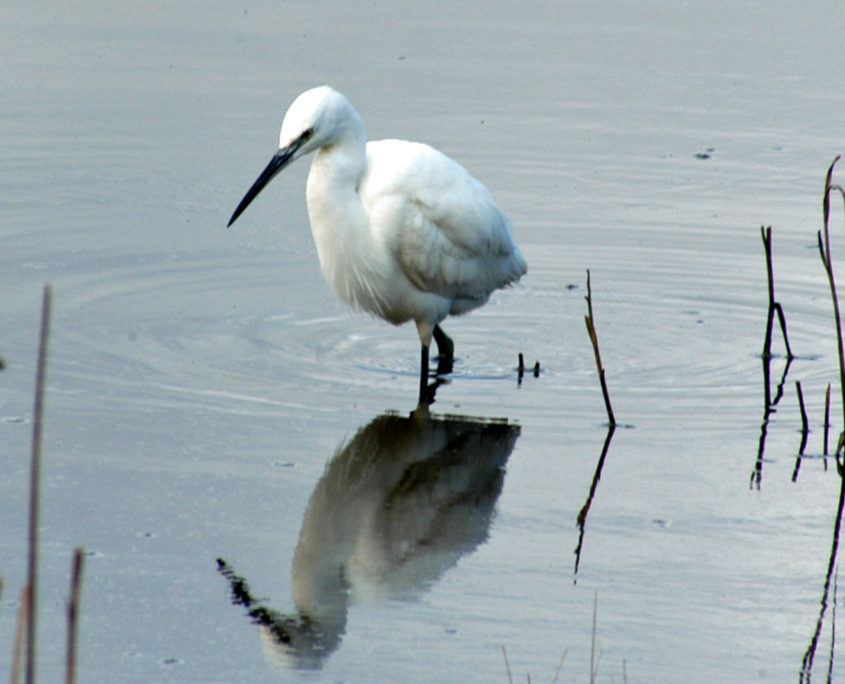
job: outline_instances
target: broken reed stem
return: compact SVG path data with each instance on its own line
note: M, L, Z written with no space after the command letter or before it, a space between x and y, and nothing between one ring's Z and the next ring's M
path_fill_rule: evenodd
M605 371L602 364L600 354L596 330L595 331L591 294L591 287L590 270L587 268L587 294L585 298L587 303L588 310L588 314L585 318L586 325L593 348L599 376L600 383L610 426L616 426L615 417L612 408L605 377Z
M78 621L82 574L84 557L82 548L77 547L74 551L72 566L71 584L70 595L67 608L68 624L66 655L65 684L75 684L78 629Z
M773 326L774 283L773 282L773 269L771 251L771 227L766 228L761 225L761 236L764 246L764 250L766 261L768 292L768 299L769 303L768 307L767 324L764 342L763 357L768 359L771 355L771 349Z
M773 270L771 226L765 227L761 226L761 236L764 246L766 261L768 293L768 309L766 333L764 342L763 357L767 358L771 357L771 348L774 318L775 314L777 314L784 341L788 361L794 358L788 338L786 321L782 306L775 300Z
M29 588L28 597L28 615L26 635L26 684L35 684L36 654L38 534L39 517L41 452L44 400L52 293L51 285L45 284L43 291L40 334L36 377L31 456L30 500L29 515L29 538L27 582Z
M558 665L553 679L551 684L557 684L564 662L568 652L567 648L563 653L560 660Z

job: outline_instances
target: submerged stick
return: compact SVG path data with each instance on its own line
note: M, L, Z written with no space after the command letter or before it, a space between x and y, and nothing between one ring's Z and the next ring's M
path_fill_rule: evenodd
M78 619L84 554L83 549L76 547L72 563L71 588L67 609L68 625L66 655L65 684L74 684L76 672L77 639L78 633Z
M518 387L520 387L526 371L526 367L523 352L518 352L518 364L517 368L518 378ZM536 379L540 374L540 362L536 360L533 369L533 375Z
M602 364L600 354L596 330L595 331L591 294L591 287L590 272L587 268L587 294L585 298L588 306L588 314L585 318L585 322L592 345L598 370L600 383L610 426L615 426L616 423L610 400L609 394L605 378L605 370Z
M44 401L52 292L51 286L47 283L43 290L41 324L35 390L35 396L31 453L30 502L29 513L29 539L27 580L28 588L28 613L26 636L26 684L35 684L37 621L37 578L41 451Z

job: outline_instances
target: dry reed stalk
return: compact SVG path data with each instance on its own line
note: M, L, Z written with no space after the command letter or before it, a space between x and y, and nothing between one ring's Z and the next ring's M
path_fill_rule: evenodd
M835 453L837 469L841 482L828 565L819 614L816 627L802 661L799 682L810 684L816 650L828 601L830 587L832 579L836 582L834 575L840 537L843 513L845 509L845 455L839 458L845 447L845 431L841 431ZM823 230L817 233L818 246L821 259L827 275L831 294L837 337L843 417L845 420L845 353L840 311L832 260L829 229L830 207L830 194L835 191L839 193L845 204L845 191L842 187L831 182L834 168L841 156L836 156L831 164L826 174L823 201Z
M26 635L26 684L35 684L36 672L37 606L38 531L39 521L41 453L44 401L52 294L52 287L48 283L43 288L41 322L36 379L31 454L31 463L27 583L29 588L28 597L28 615Z
M831 164L826 175L823 202L823 231L819 231L817 235L820 256L828 278L834 312L837 337L840 374L840 386L842 394L843 423L845 424L845 344L843 337L840 312L831 254L829 228L830 206L830 195L835 190L839 192L845 203L845 193L841 186L832 184L831 181L834 168L841 156L837 155ZM837 449L837 457L840 450Z
M585 322L592 345L598 370L600 383L610 426L616 426L615 418L611 404L605 377L605 370L602 364L594 321L591 294L591 285L590 272L588 268L587 273L587 294L585 298L588 306L588 314L585 318Z
M509 684L513 684L512 676L509 662L504 644L502 644L501 647L508 677Z

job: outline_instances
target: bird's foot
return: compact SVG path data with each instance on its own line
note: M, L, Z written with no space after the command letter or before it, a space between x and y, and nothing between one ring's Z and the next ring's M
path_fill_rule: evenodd
M442 356L437 356L437 366L435 374L436 377L447 375L453 371L454 359L450 356L446 357Z
M452 372L454 363L454 342L443 331L438 325L434 329L433 334L438 350L437 364L436 376L446 375Z

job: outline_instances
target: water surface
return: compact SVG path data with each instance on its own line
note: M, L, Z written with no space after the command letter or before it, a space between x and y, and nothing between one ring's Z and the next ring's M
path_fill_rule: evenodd
M845 17L838 3L779 6L751 2L680 5L646 1L486 6L483 18L467 4L409 7L402 3L183 5L4 8L0 255L0 420L3 477L0 483L0 572L5 580L0 630L0 670L7 670L24 563L27 463L40 289L48 279L56 291L45 444L40 671L45 680L61 676L64 598L73 546L86 547L79 681L333 681L506 681L503 644L515 677L548 682L565 652L561 681L588 681L593 600L598 594L599 681L769 681L797 679L819 615L840 484L832 462L804 459L793 482L801 425L793 381L801 380L810 420L807 454L821 455L824 389L837 375L829 297L815 247L824 172L843 142L843 93L834 70ZM231 594L216 559L225 558L262 606L301 619L296 556L313 498L345 449L386 415L405 421L414 407L418 352L415 332L348 314L322 281L307 224L304 196L305 162L288 169L230 231L224 222L274 150L283 111L299 91L326 81L348 95L374 137L401 137L433 143L482 178L511 217L530 271L520 287L496 295L490 305L446 326L458 346L454 377L438 390L434 419L517 426L520 435L477 500L475 526L399 588L373 570L386 533L353 536L366 577L333 595L335 640L318 659L282 659ZM760 224L774 225L776 287L796 354L758 459L764 404L762 350L767 304ZM599 464L607 434L605 412L583 319L588 267L599 339L619 427ZM814 675L825 677L831 642L830 610L820 633ZM516 382L517 353L543 372ZM339 542L325 545L324 559L345 549ZM776 357L770 371L779 382L784 360Z

